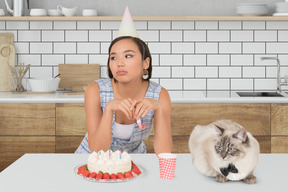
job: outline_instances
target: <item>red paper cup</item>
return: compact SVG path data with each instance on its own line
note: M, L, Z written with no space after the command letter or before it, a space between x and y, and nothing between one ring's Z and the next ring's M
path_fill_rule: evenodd
M177 155L176 154L168 153L160 153L158 156L159 160L160 176L160 178L165 180L169 180L173 179L175 174L176 160Z

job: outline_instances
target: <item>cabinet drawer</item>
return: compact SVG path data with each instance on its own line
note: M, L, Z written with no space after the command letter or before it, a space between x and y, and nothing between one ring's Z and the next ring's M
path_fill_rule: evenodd
M271 135L284 135L288 136L288 104L271 104Z
M55 104L17 104L12 103L10 104L0 104L0 135L4 136L5 135L9 136L24 135L55 135Z
M288 153L288 136L286 136L276 137L272 136L271 141L271 153Z

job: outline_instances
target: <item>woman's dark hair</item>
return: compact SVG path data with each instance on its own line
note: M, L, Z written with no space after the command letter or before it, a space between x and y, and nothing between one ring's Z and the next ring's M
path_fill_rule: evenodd
M113 40L110 45L109 50L109 55L107 64L108 74L109 78L113 78L113 75L110 68L110 55L111 49L115 43L121 40L126 39L131 39L137 46L142 56L142 57L143 62L147 57L150 58L149 66L147 70L148 70L148 78L146 79L142 79L147 81L151 78L152 74L152 58L148 47L145 42L138 38L130 36L122 36ZM114 80L116 80L115 78Z

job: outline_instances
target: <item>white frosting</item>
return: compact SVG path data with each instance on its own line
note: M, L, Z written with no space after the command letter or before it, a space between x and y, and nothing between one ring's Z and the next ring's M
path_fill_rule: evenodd
M120 158L120 151L118 151L118 150L114 152L110 151L110 157L109 155L109 151L104 152L102 149L101 151L97 152L99 153L95 152L91 153L88 158L88 162L87 165L90 172L96 172L96 173L100 172L112 174L112 173L116 174L121 172L122 173L129 171L131 171L131 159L130 155L126 152L123 152Z

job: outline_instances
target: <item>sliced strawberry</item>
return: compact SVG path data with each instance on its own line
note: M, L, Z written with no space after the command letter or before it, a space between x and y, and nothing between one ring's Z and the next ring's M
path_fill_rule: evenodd
M82 172L82 174L84 177L88 177L90 174L90 172L85 170Z
M118 173L117 176L118 179L124 179L125 178L123 173Z
M116 174L112 173L114 174L111 174L111 179L117 179L117 178Z
M129 172L125 172L124 175L125 178L130 178L134 176L132 174L130 170Z
M96 179L102 179L103 178L103 174L104 173L100 172L96 175Z
M79 167L78 170L77 174L83 174L81 173L85 170L84 166L86 165L83 165Z
M89 178L96 178L96 174L97 175L95 172L91 172L93 173L90 173Z
M132 172L136 174L137 175L141 174L141 172L139 168L138 169L137 165L132 162Z
M110 179L110 174L108 173L104 173L103 178L104 179Z

